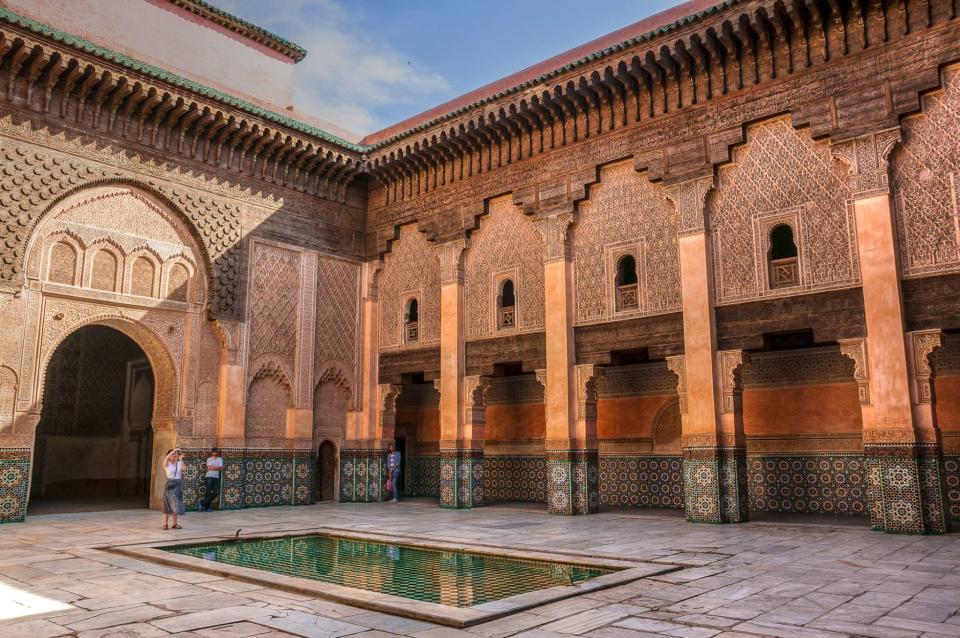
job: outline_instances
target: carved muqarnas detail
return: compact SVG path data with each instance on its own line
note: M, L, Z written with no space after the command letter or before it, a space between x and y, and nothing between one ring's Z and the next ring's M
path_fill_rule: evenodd
M956 271L960 266L960 237L957 232L957 224L960 213L960 132L960 65L943 70L942 91L923 97L923 114L904 121L902 145L892 156L893 172L892 183L898 226L898 236L904 275L917 275L937 272Z
M761 297L766 289L763 272L757 265L766 263L768 248L766 238L754 233L753 220L770 216L789 209L797 213L796 235L813 249L803 255L800 277L804 290L817 290L855 285L859 280L853 219L848 202L850 195L846 167L834 161L828 144L813 141L807 131L795 131L787 119L777 119L749 128L748 143L734 150L734 163L719 170L717 191L708 202L708 218L713 231L714 261L718 303L732 302Z
M839 340L841 354L851 359L854 363L854 378L858 387L859 400L861 405L870 405L871 402L869 384L869 371L867 357L867 344L865 339L861 338L855 338L853 339Z
M378 281L378 295L380 302L380 341L383 348L399 347L405 343L403 336L405 303L416 292L422 303L418 303L417 340L410 342L414 346L436 341L440 336L440 262L436 251L423 233L419 232L414 224L400 229L400 238L391 244L391 251L384 256L383 268Z
M85 185L126 182L130 181L126 175L94 163L48 150L41 151L4 138L0 150L0 227L11 229L0 249L0 286L19 287L23 278L27 243L33 230L50 205L68 193ZM175 210L181 213L201 242L210 260L213 286L211 308L216 316L239 318L240 223L238 206L205 193L200 193L148 179L143 187L158 194ZM44 136L50 136L45 130L34 133Z
M602 169L601 182L591 187L589 199L580 204L577 221L571 232L575 263L576 291L576 318L578 322L588 322L612 318L618 310L626 310L640 314L652 314L677 311L680 303L679 262L677 243L678 220L662 186L650 183L646 176L635 171L632 162L625 162ZM633 295L632 303L618 303L614 291L618 260L631 256L635 259L635 271L639 276L638 285L627 291Z
M490 201L488 215L482 218L480 229L472 236L471 245L465 256L465 285L466 329L468 337L480 337L491 333L497 325L495 303L496 295L490 287L497 274L514 269L519 273L514 283L517 296L514 323L520 331L542 328L544 322L543 241L530 218L507 197Z

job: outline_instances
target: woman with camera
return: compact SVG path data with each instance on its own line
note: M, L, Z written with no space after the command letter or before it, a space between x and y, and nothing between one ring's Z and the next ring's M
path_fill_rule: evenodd
M163 529L168 530L168 517L172 514L172 529L183 529L178 523L178 516L184 513L184 508L182 494L182 479L184 471L183 453L181 449L177 448L168 451L164 459L164 468L166 479L163 495Z

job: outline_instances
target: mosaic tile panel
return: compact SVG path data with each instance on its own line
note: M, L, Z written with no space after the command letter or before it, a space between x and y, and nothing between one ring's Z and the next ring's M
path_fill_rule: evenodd
M594 450L550 450L547 454L547 500L549 513L560 515L580 515L597 513L599 509L599 464L598 451Z
M387 474L386 467L386 452L379 450L355 450L341 449L340 473L340 502L381 502L389 499L386 489Z
M0 523L24 521L27 507L30 472L30 460L31 452L29 448L0 448Z
M944 474L942 456L935 447L909 445L865 445L865 459L867 471L869 510L873 529L890 533L915 534L922 533L937 534L949 531L949 518L946 513L947 496L943 478Z
M679 456L601 456L599 462L599 490L600 504L606 506L663 508L684 509L683 473L683 459Z
M409 457L403 469L405 481L403 495L414 497L439 497L440 456L418 456Z
M310 452L305 450L262 450L229 448L223 450L224 466L221 477L220 499L214 502L221 509L236 509L280 505L302 505L314 502L315 460ZM185 450L186 462L183 490L184 505L187 510L197 510L205 492L204 477L207 454L205 450Z
M486 455L484 465L484 491L487 503L495 501L512 501L547 502L547 463L545 456L496 456Z
M944 455L944 480L947 500L949 508L949 516L954 521L960 521L960 455Z
M747 474L749 507L750 511L831 514L867 516L866 478L864 458L859 454L830 454L826 455L748 455L747 460Z
M687 520L694 522L721 523L733 523L746 521L748 517L746 462L745 451L741 448L696 448L685 450L683 463L684 481L684 501Z
M449 450L441 450L440 461L440 507L450 509L467 509L484 505L484 455L482 450L466 450L453 449Z

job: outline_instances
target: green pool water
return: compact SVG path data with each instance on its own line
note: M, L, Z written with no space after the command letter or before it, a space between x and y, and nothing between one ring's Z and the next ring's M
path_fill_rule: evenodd
M531 591L588 580L615 570L541 561L523 560L464 552L448 551L323 535L309 535L274 539L236 540L162 548L178 554L276 573L456 607L469 607Z

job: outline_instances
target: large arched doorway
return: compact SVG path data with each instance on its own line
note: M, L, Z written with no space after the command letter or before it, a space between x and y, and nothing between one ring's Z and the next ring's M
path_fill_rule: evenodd
M153 371L147 356L137 343L120 331L104 325L87 325L73 332L57 346L46 369L41 415L36 432L30 503L30 514L48 511L76 511L149 506L153 439L151 424L155 383Z

